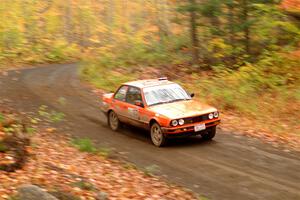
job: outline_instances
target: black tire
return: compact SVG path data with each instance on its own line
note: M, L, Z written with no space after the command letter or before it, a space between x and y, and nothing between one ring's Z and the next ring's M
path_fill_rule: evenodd
M111 110L108 114L108 126L114 131L118 131L120 129L121 123L118 118L117 114L113 111Z
M155 146L160 147L164 146L166 142L166 138L164 134L161 129L160 125L156 122L152 124L150 130L151 138L152 142Z
M202 137L204 140L211 140L215 137L216 133L216 126L215 126L208 128L206 133L203 134Z

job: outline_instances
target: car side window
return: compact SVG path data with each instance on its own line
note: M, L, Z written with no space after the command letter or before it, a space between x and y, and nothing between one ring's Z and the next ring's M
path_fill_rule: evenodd
M121 101L125 101L127 89L128 89L128 86L123 86L120 88L119 89L115 94L114 98Z
M142 101L141 90L139 88L133 87L129 87L128 92L127 90L126 101L127 102L131 104L135 104L135 101L140 100L138 101Z

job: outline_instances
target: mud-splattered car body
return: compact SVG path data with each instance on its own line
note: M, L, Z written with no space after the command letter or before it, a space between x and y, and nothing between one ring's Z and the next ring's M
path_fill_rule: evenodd
M160 79L142 80L130 82L122 84L115 93L104 94L103 96L101 109L108 117L108 124L113 130L117 130L120 124L124 123L150 130L153 143L157 146L161 146L165 143L165 139L169 137L176 136L196 135L199 134L203 136L203 138L211 139L214 137L216 130L216 126L220 123L219 114L216 108L213 107L192 99L193 96L188 93L181 87L177 84L166 79ZM153 131L159 132L157 136L158 141L155 142L155 135Z

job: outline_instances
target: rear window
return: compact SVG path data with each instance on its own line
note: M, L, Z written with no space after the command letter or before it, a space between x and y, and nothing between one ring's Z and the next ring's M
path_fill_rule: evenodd
M131 87L130 86L127 92L126 101L127 102L131 104L135 104L135 101L142 101L142 99L141 92L139 88Z
M115 94L114 98L121 101L125 101L126 97L126 93L127 93L128 86L123 86L120 88L119 89Z

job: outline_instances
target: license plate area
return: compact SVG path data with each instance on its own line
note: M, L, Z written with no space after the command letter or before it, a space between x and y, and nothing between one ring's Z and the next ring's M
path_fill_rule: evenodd
M206 129L206 128L205 124L198 124L200 125L195 125L194 127L194 131L197 132L201 131Z

